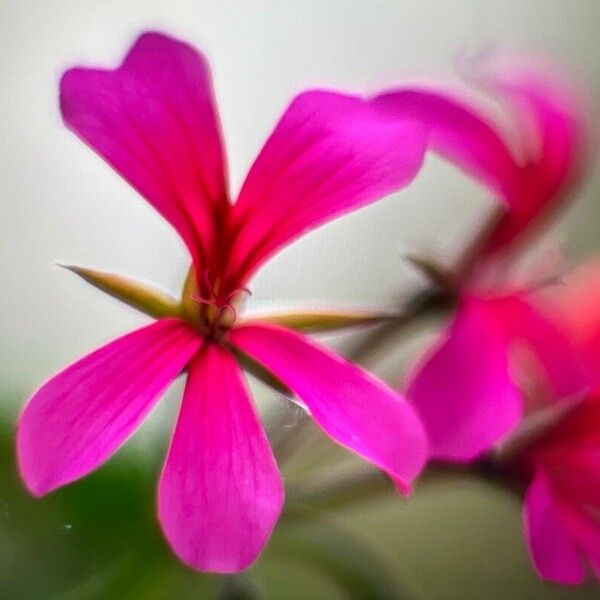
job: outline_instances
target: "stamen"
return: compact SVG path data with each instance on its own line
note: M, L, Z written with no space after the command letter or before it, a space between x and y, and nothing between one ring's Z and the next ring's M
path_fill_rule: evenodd
M201 276L202 286L198 286L196 293L191 296L192 300L198 304L207 307L201 311L202 315L203 327L208 334L216 334L220 330L228 329L237 319L237 312L235 304L235 298L241 294L252 295L250 290L244 286L240 286L227 293L219 279L213 280L212 272L208 269L204 269Z
M249 296L253 296L250 290L246 287L241 286L235 289L227 296L225 304L230 304L233 299L233 298L239 294L245 293Z
M222 311L223 313L229 311L232 317L234 323L237 319L237 312L235 308L232 304L228 302L224 306L223 304Z
M210 306L215 306L215 300L213 299L206 299L198 295L196 295L192 296L193 300L200 304Z

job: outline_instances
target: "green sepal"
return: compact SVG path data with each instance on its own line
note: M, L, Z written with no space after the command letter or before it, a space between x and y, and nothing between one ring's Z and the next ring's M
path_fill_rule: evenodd
M393 320L397 315L390 313L355 309L345 310L316 310L285 311L251 316L240 319L240 324L250 324L254 322L265 322L283 326L298 331L313 333L334 331L356 326L380 323L387 320Z
M132 280L123 276L77 266L67 265L58 265L73 272L90 284L113 297L150 316L156 318L174 317L182 318L183 316L180 302L165 292L149 285Z

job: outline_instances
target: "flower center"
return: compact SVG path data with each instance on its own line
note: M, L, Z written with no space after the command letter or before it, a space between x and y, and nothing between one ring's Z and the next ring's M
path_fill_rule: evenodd
M182 304L185 318L201 332L203 336L218 339L233 326L237 317L237 309L245 293L250 294L249 289L241 287L228 290L224 288L221 278L212 276L209 270L204 270L201 283L197 281L193 268L191 268L186 279L182 295Z

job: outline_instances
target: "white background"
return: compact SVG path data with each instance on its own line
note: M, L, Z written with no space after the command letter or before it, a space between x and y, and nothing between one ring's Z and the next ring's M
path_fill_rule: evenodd
M597 0L413 1L281 1L277 2L101 1L0 0L0 133L0 387L26 393L59 368L108 339L144 322L144 317L111 300L54 265L55 260L96 267L154 281L177 292L187 266L187 256L175 233L107 166L62 126L57 105L57 83L62 70L75 64L115 66L137 34L150 27L183 37L203 50L211 61L228 151L233 190L237 190L249 165L290 98L304 87L325 86L367 93L423 77L453 79L457 55L495 45L522 49L562 63L596 90L600 89L598 38L600 12ZM356 305L387 304L398 290L418 282L401 258L409 249L443 255L457 249L489 204L484 192L440 161L430 159L417 182L406 191L317 231L279 254L254 280L251 306L297 301ZM598 173L566 221L577 238L579 254L596 249L600 220L596 206Z

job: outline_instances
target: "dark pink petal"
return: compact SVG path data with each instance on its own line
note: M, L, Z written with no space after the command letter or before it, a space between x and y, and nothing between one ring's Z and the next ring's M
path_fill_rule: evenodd
M591 508L590 514L586 514L586 506L577 508L568 512L569 526L574 536L577 540L578 546L589 562L593 572L598 579L600 579L600 524L597 519L598 504Z
M528 547L537 572L541 578L565 584L579 584L584 580L585 574L577 548L576 544L565 520L562 507L553 495L547 478L542 470L535 476L526 493L523 516L525 535Z
M265 434L253 407L236 361L228 351L214 344L207 344L190 364L188 380L180 413L160 482L158 500L160 521L166 536L175 553L185 562L196 569L224 573L240 571L254 561L266 543L279 516L283 502L283 489L277 466Z
M552 311L550 306L546 306L542 303L535 304L533 299L528 299L519 295L511 295L490 303L497 325L510 341L510 350L520 344L535 357L538 365L543 370L540 374L546 378L557 397L566 397L581 392L587 387L589 380L580 364L580 359L572 342L564 330L563 322Z
M203 254L214 240L213 212L227 203L223 152L208 65L203 56L189 45L157 33L146 33L139 37L120 67L114 70L75 68L64 73L60 87L61 110L66 125L103 157L171 223L184 239L195 261L200 261Z
M598 413L592 413L588 412L588 434L580 429L578 438L573 437L575 432L572 427L570 439L560 434L561 424L557 427L557 435L549 434L553 439L554 452L547 452L544 458L544 463L550 468L560 465L559 469L552 470L552 479L561 490L563 497L568 498L572 504L588 507L594 507L594 510L600 510L600 431L598 431ZM596 526L600 532L600 521ZM567 416L567 427L569 418ZM562 440L562 444L557 443Z
M555 299L561 315L564 320L565 329L579 353L588 374L594 386L600 385L600 261L597 257L580 266L565 278L564 285L556 289Z
M179 374L200 344L199 336L181 320L165 319L121 337L81 359L48 381L33 395L19 419L17 435L17 455L21 476L32 493L39 496L84 476L102 464L127 440L151 409L168 384Z
M290 105L254 163L244 183L234 210L234 222L239 231L231 265L232 271L243 281L265 260L279 249L301 235L334 218L380 198L408 184L416 174L422 163L426 139L422 127L408 121L387 118L359 98L323 91L311 91L299 95Z
M489 448L517 424L522 413L522 401L520 393L509 375L508 351L506 338L494 319L494 315L485 302L474 298L465 300L443 340L424 361L417 371L409 387L407 395L420 415L429 439L431 456L442 459L468 462Z
M300 334L275 325L255 324L236 328L230 334L231 342L263 365L294 392L306 405L317 424L334 440L386 471L403 491L407 492L412 481L423 467L426 457L426 441L422 426L411 406L380 381L359 367L318 346Z
M585 503L600 506L600 434L600 389L596 388L582 398L576 396L574 400L568 400L561 404L566 410L558 425L550 429L531 449L531 453L547 464L559 462L566 465L565 469L553 472L553 476L563 488L572 492L574 498L585 498ZM594 496L589 496L590 491Z
M557 202L566 200L570 186L577 183L589 161L593 135L590 126L583 95L573 82L542 65L536 65L531 61L524 62L498 58L484 64L475 77L507 104L521 137L521 149L523 164L520 185L508 199L511 209L504 217L488 242L488 250L502 249L511 243Z
M413 118L425 125L429 132L429 148L455 164L491 188L495 194L505 200L514 190L519 178L519 169L500 135L488 121L484 115L480 115L478 110L459 100L453 98L444 92L431 89L408 88L388 91L374 99L373 104L385 113L402 119Z

